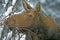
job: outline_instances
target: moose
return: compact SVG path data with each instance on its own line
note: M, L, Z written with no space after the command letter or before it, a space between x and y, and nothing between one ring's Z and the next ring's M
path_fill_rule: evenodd
M57 27L57 25L54 19L53 19L47 16L46 16L42 13L42 11L41 11L41 5L40 2L37 2L35 9L32 8L25 0L22 0L22 3L24 8L26 10L21 13L21 14L14 14L14 15L12 15L5 20L4 23L4 25L9 27L15 27L17 30L31 30L29 31L30 34L27 35L32 35L33 36L33 39L32 40L45 40L46 39L46 40L49 40L49 39L52 40L53 38L54 40L59 40L59 38L57 36L59 31L59 28ZM41 35L42 35L42 37L41 36L39 37L39 35L42 32L42 34ZM46 35L47 35L47 38L46 38ZM38 30L38 32L36 30ZM43 29L41 30L41 29ZM35 34L33 35L33 34ZM45 35L45 34L47 34ZM43 31L43 32L42 31ZM40 32L40 33L39 33ZM41 38L40 37L41 37Z

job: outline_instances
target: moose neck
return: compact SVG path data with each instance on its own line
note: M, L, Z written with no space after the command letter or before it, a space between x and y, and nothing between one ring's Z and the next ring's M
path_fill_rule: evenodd
M55 20L51 18L43 15L44 14L40 13L40 20L45 26L47 28L52 30L57 29L57 26L55 21L53 21Z

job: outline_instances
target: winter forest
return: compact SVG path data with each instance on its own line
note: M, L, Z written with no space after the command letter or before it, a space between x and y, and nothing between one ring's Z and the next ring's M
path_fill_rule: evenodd
M0 0L0 40L60 40L60 0Z

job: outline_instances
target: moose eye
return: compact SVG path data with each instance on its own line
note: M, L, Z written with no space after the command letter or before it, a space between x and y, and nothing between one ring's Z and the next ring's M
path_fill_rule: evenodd
M29 17L32 17L32 15L29 15Z

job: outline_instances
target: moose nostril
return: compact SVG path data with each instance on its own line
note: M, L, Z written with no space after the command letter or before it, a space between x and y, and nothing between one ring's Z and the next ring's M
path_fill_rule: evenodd
M15 27L11 25L8 25L8 28L11 30L13 30Z
M11 30L15 29L13 27L9 27L10 31Z
M7 25L9 23L6 21L3 23Z

